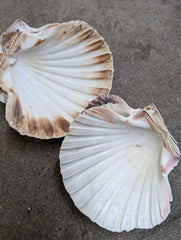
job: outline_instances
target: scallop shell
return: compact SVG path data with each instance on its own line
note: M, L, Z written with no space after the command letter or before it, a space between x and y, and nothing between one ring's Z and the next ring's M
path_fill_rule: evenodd
M6 32L1 35L0 40L0 100L6 103L6 118L11 127L17 130L20 134L45 139L64 136L68 132L69 126L78 114L96 97L101 94L107 94L111 88L113 75L113 65L112 56L108 46L102 37L98 34L96 30L86 23L82 21L72 21L60 24L59 23L49 24L39 28L32 28L20 20L17 20Z
M84 112L80 114L72 124L68 134L65 138L61 147L60 156L60 165L65 187L78 209L92 220L102 227L112 231L120 232L124 230L129 231L135 228L151 228L160 223L167 217L170 211L170 201L172 201L172 195L168 179L168 174L177 163L180 157L180 153L176 142L169 132L157 108L153 104L143 109L133 109L127 105L127 103L118 97L114 96L105 96L93 101Z

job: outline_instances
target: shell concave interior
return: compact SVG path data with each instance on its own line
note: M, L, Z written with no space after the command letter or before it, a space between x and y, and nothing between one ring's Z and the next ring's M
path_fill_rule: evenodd
M160 223L166 218L170 211L170 201L173 200L167 174L177 163L180 156L180 153L175 140L169 133L156 107L151 105L144 109L131 109L121 98L114 96L105 96L94 101L89 105L89 109L80 114L72 124L69 133L65 138L61 147L60 154L60 165L65 187L78 209L90 218L90 219L106 229L119 232L124 230L129 231L134 228L150 228Z
M10 125L12 127L24 135L45 139L64 136L68 132L69 126L78 114L97 96L104 93L108 93L112 86L113 68L112 56L108 46L102 37L98 34L96 30L83 21L73 21L66 23L61 23L49 24L39 28L32 28L20 20L17 20L0 38L0 100L6 103L6 118Z

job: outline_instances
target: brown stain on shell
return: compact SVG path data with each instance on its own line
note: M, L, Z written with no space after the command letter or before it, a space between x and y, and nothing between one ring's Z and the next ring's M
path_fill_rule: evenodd
M41 127L42 126L46 136L52 137L54 133L54 130L52 124L49 119L45 118L40 118L39 121L41 123Z
M101 39L95 42L85 46L86 51L85 52L85 53L89 53L89 52L97 50L101 48L105 43L105 41ZM106 53L107 49L108 48L103 48L105 47L102 48L103 52L105 51Z
M10 42L14 34L14 32L10 32L8 33L4 33L2 36L2 41L1 42L2 46L4 46L9 42Z
M107 93L104 95L98 96L97 98L90 102L88 106L85 108L88 109L94 107L98 107L108 103L116 104L117 103L122 103L122 98L121 100L118 96L112 95L108 95Z
M21 31L20 33L19 29L15 30L17 31L14 31L7 33L6 32L2 34L2 39L1 43L3 47L6 46L10 46L13 41L13 44L15 40L16 42L16 39L21 35Z
M15 128L19 128L23 125L23 121L24 117L21 105L18 97L16 97L15 103L13 108L12 110L12 114L14 125L17 127Z
M59 117L56 119L56 123L57 122L59 127L65 132L67 133L69 130L70 123L64 118L63 117Z
M51 121L49 119L45 118L41 118L37 120L33 119L32 118L29 122L29 127L28 125L31 134L35 136L35 132L39 138L45 139L45 138L60 137L64 136L69 130L70 123L65 119L62 117L57 117L55 120Z
M22 33L18 30L15 32L11 32L7 34L6 33L2 34L2 40L1 42L3 50L3 54L0 54L0 60L1 64L0 66L4 65L3 64L3 63L6 59L6 55L9 53L13 53L13 54L17 52L21 49L21 41ZM3 60L3 59L4 57L4 61L1 61Z
M34 136L37 134L37 136L42 139L43 139L55 137L61 137L65 136L65 132L66 134L69 130L70 123L65 119L62 117L57 117L55 120L51 121L49 119L45 118L41 118L37 119L37 120L33 118L29 120L28 125L29 134L27 135Z
M8 110L8 114L7 119L12 127L17 130L23 135L26 135L36 137L43 139L46 139L54 137L63 137L69 130L70 123L67 120L60 116L55 119L55 120L51 121L47 118L41 118L37 119L28 117L28 112L25 113L27 114L23 114L23 110L19 99L16 95L12 89L9 89L10 93L11 91L13 95L12 97L15 99L11 100L15 103L10 105L11 108ZM80 113L76 112L76 116Z
M17 130L23 135L29 135L27 136L37 137L41 139L46 139L54 137L60 137L65 136L65 135L69 130L70 123L67 120L60 116L55 119L55 120L51 121L47 118L41 118L37 119L28 117L28 112L25 113L27 114L23 114L23 110L19 99L16 95L12 89L9 89L10 93L11 91L13 95L13 104L10 105L11 108L8 110L8 114L7 119L12 127ZM80 114L77 111L76 115Z
M28 128L30 133L35 134L38 129L37 123L35 119L34 118L30 118L32 119L29 119L28 124Z
M95 43L101 40L102 41L104 42L104 40L97 32L93 32L95 33L87 40L88 45L94 44Z
M16 53L21 50L21 46L19 45L20 46L16 46L14 52L15 53Z
M21 42L22 36L24 37L25 35L21 35L23 34L18 30L17 30L13 37L10 41L10 44L8 52L13 52L13 54L16 50L17 52L17 49L21 49Z
M46 41L43 39L44 40L39 39L33 46L32 48L36 47Z
M105 53L107 54L100 55L96 57L93 58L94 62L95 60L94 64L103 63L108 61L112 59L112 57L110 53Z
M89 94L97 96L101 95L105 95L109 93L109 89L103 88L92 88L91 91L91 93Z
M101 71L96 71L92 72L96 75L93 77L91 78L93 79L111 79L113 75L113 71L111 70L101 70L103 71L99 70Z

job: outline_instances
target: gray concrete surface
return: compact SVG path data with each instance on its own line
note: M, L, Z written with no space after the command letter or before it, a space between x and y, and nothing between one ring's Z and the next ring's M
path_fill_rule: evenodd
M81 19L86 21L97 29L105 38L113 53L115 72L112 93L120 96L126 100L130 105L135 107L144 106L153 102L157 105L163 116L168 127L181 146L181 128L180 124L181 112L181 0L175 0L116 0L112 1L92 0L30 0L26 1L18 0L0 0L0 31L2 32L19 17L30 25L36 27L52 22L58 22ZM43 141L21 136L7 125L4 115L4 105L0 103L0 236L0 240L70 240L74 239L99 240L177 240L181 240L181 193L180 189L181 183L181 163L169 176L173 193L174 200L171 205L172 212L162 224L150 230L134 230L128 233L112 233L99 227L78 211L69 197L64 188L59 170L58 154L62 139Z

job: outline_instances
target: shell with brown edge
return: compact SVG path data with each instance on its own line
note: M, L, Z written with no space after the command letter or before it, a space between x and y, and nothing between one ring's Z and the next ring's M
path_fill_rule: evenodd
M43 139L57 138L65 135L68 131L70 125L73 121L94 98L100 95L109 93L112 86L113 72L113 66L112 55L108 46L105 41L97 32L93 27L82 21L72 21L65 23L60 23L48 24L39 28L32 28L22 21L18 19L14 24L7 29L0 37L0 101L6 103L6 118L10 126L18 131L20 134Z

